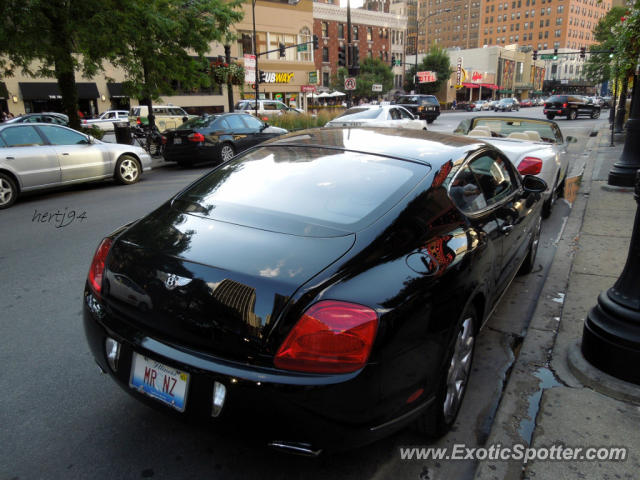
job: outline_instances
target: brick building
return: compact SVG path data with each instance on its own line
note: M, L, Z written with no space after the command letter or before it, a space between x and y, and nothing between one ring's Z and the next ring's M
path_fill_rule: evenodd
M481 4L480 0L471 1L467 0L423 0L419 3L417 28L418 34L418 53L427 52L433 43L445 48L454 48L467 49L482 46L479 42L479 32Z
M358 47L359 58L360 62L368 57L379 58L390 65L392 54L392 31L403 31L406 26L406 17L394 14L360 8L351 8L352 34L352 43ZM329 86L331 75L337 72L338 67L338 52L340 47L347 46L347 19L346 8L342 8L337 5L315 2L313 6L313 16L314 22L313 33L318 36L320 47L315 56L315 65L320 74L320 85Z

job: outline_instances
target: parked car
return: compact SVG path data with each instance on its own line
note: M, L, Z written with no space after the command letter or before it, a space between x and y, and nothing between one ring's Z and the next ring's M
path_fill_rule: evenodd
M414 95L403 95L399 96L395 104L403 107L410 111L414 116L431 123L440 115L440 107L438 99L433 95L428 95L416 94Z
M67 126L69 120L67 115L54 112L43 112L39 113L31 113L22 115L6 121L1 124L5 124L36 123L43 123Z
M142 148L131 145L104 143L89 136L63 126L42 123L34 124L6 124L0 124L0 209L10 207L22 193L54 187L95 180L114 179L121 184L130 184L138 181L143 171L151 169L151 158Z
M570 120L576 119L579 115L588 116L594 119L599 117L601 112L601 107L590 102L584 97L577 95L554 95L548 99L544 106L544 113L548 119L553 119L557 116L565 116Z
M499 100L497 104L494 106L494 110L503 112L507 111L511 112L512 111L518 111L520 107L518 100L513 98L504 98Z
M155 118L155 122L156 126L160 132L169 129L178 127L190 118L195 118L195 115L189 115L185 110L180 107L169 105L153 105L153 111ZM129 121L131 125L143 126L149 124L148 115L148 105L140 105L131 108L129 112Z
M347 127L359 127L363 126L413 129L422 130L426 130L427 126L426 122L415 117L406 108L396 105L361 105L349 109L339 116L328 122L324 127L332 127L336 126Z
M479 111L488 110L489 108L489 101L485 100L478 100L474 102L474 111Z
M499 149L476 139L407 129L322 128L297 132L273 139L220 165L147 216L108 235L97 248L84 289L83 311L85 332L95 360L127 393L172 415L201 420L220 430L226 425L281 450L309 455L368 443L413 423L432 436L443 435L455 422L470 375L476 335L517 271L529 272L534 264L541 225L541 194L547 186L535 176L521 176ZM118 274L138 285L151 308L134 306L110 286Z
M532 107L533 105L533 103L531 99L524 99L520 101L520 107L524 108L527 107Z
M491 100L490 102L489 100L488 110L495 111L496 106L499 102L499 100Z
M206 161L220 163L231 159L235 154L273 137L289 132L285 129L266 124L253 116L242 113L228 113L219 115L206 115L189 120L176 129L167 130L163 133L164 157L166 161L174 161L183 166Z
M91 127L94 126L105 131L114 131L114 122L124 122L129 123L129 112L126 110L108 110L100 115L98 118L92 119L83 119L82 124L87 127Z
M610 96L603 96L605 97L601 97L601 103L602 101L601 107L604 108L611 108L611 107L613 103L613 98Z
M475 109L475 102L457 102L455 110L463 110L468 112L476 110Z
M487 141L498 148L506 154L521 174L532 174L544 179L548 187L544 194L543 217L549 217L557 198L563 194L568 167L567 145L576 141L574 137L568 136L565 140L556 122L531 118L510 116L505 117L487 116L478 116L461 122L453 133L461 135L468 135Z
M279 115L291 113L295 114L304 113L304 111L300 109L290 107L280 101L274 100L258 100L257 116L262 119L266 118L267 119L275 115ZM237 111L241 111L246 113L255 114L256 108L256 104L255 100L241 100L235 105L234 109Z

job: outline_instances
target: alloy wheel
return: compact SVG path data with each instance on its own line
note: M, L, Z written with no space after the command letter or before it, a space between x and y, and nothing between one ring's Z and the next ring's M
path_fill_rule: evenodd
M10 203L13 197L14 193L13 185L5 178L0 178L0 206L6 205Z
M450 422L455 418L462 400L466 387L469 376L475 339L474 334L474 324L473 317L467 317L463 321L456 339L450 365L448 370L446 384L446 393L443 405L443 412L445 421Z
M122 161L119 168L120 168L119 172L121 177L128 182L134 182L137 178L139 174L138 166L135 160L127 158Z
M223 162L225 162L229 160L233 157L235 153L233 147L230 145L226 144L222 146L221 151L221 158Z

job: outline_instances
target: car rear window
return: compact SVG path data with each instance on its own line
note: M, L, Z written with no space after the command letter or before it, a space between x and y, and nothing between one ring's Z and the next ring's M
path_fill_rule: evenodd
M547 102L550 103L558 102L562 103L563 102L567 102L568 98L568 96L564 95L554 95L547 99Z
M355 152L313 147L271 145L263 147L235 158L210 173L178 196L173 203L173 207L183 212L218 220L272 231L305 236L336 236L357 231L374 221L387 211L412 189L430 170L429 166L391 158Z
M217 117L213 115L209 115L205 116L201 116L196 118L189 119L180 126L180 129L191 128L197 128L208 127Z
M378 117L383 109L377 108L365 108L357 107L349 109L342 114L337 117L344 120L361 119L374 119Z

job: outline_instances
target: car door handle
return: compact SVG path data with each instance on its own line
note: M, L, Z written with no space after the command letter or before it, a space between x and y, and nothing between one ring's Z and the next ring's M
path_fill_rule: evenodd
M12 156L7 156L6 159L9 160L13 160L16 158Z
M515 227L512 225L503 225L500 229L502 233L506 234L504 235L509 235L513 229Z
M65 152L63 152L62 155L69 155L69 153Z

